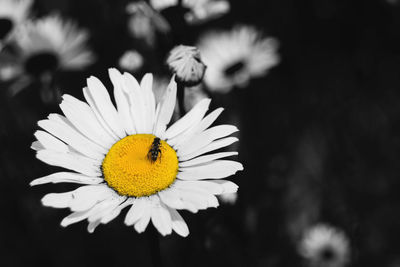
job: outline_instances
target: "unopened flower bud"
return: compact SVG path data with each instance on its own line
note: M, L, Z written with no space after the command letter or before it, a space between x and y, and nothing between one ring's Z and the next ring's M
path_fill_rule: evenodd
M167 59L167 63L172 72L176 74L177 81L180 82L186 86L193 86L198 84L202 81L206 69L206 65L202 62L199 51L196 47L190 46L179 45L171 50Z

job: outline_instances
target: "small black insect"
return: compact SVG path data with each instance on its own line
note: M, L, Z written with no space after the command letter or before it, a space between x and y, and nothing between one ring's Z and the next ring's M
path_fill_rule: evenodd
M160 155L160 161L161 159L161 154L162 152L160 148L161 144L161 142L160 138L156 137L155 137L153 141L150 149L147 155L148 159L152 162L154 162L158 159L158 155Z

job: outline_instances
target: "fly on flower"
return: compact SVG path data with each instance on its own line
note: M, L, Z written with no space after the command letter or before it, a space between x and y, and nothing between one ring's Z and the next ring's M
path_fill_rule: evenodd
M161 159L162 152L160 148L161 148L161 142L160 138L156 137L155 137L151 145L150 149L148 153L148 159L154 162L158 159L162 160Z
M109 74L114 87L115 107L106 89L100 80L94 77L89 78L83 92L86 102L77 99L69 95L64 95L60 107L64 114L50 114L47 119L37 122L42 129L35 133L36 140L31 147L36 150L38 159L48 164L65 168L69 170L55 173L32 181L31 185L62 182L83 184L75 190L63 193L51 193L44 196L42 200L43 205L58 208L69 208L73 213L62 220L61 225L66 226L84 220L89 220L88 231L92 233L99 224L105 224L116 218L125 207L130 207L125 218L125 224L129 226L133 225L137 232L144 232L150 221L162 235L167 235L174 231L182 236L188 236L189 229L177 210L188 210L194 213L219 205L216 195L236 192L238 187L232 182L223 179L243 169L243 165L236 161L223 159L237 154L237 152L212 152L230 145L239 139L229 136L238 130L234 125L221 125L210 127L222 112L222 108L217 109L206 115L211 99L203 99L183 117L167 127L174 112L177 88L173 78L170 82L160 103L156 104L152 88L152 74L146 74L140 83L129 73L122 74L114 69L110 69Z

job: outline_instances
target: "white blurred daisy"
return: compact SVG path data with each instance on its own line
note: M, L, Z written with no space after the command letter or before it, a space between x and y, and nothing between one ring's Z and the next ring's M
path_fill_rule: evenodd
M135 50L128 50L123 54L119 60L118 65L119 63L119 67L130 72L135 72L139 70L143 65L143 58L141 54Z
M182 0L181 6L186 10L184 17L188 24L198 24L203 23L209 20L217 18L229 12L230 8L229 1L223 0ZM177 6L180 2L177 0L150 0L150 3L153 8L159 11L161 11L168 8Z
M229 181L223 179L243 169L241 164L234 161L220 159L238 154L235 152L208 153L230 145L239 139L230 136L238 129L231 125L220 125L209 128L223 110L218 109L205 116L211 99L206 99L198 103L190 112L167 128L174 110L176 99L176 84L172 79L161 102L156 105L152 87L152 74L146 74L139 84L134 77L128 73L121 74L116 69L110 69L109 74L114 87L115 108L105 86L95 77L89 78L83 92L87 103L65 94L60 106L65 116L57 114L50 114L47 120L38 121L38 125L43 129L35 133L37 140L31 145L37 152L37 158L48 164L65 168L72 171L58 172L32 181L31 185L66 182L82 184L78 189L69 192L47 194L42 200L43 205L58 208L69 208L73 213L62 220L61 225L66 226L87 219L89 223L87 231L92 232L100 224L105 224L117 217L123 208L130 206L125 218L125 224L129 226L133 225L137 232L144 232L150 220L162 235L170 234L173 230L182 236L187 236L189 232L187 225L176 210L188 210L195 213L200 210L218 206L216 195L237 192L237 185Z
M11 39L14 35L15 30L28 18L30 10L32 4L32 0L0 0L0 51L4 43Z
M52 15L33 21L28 21L23 25L21 25L15 34L16 54L12 64L7 65L9 74L7 78L19 78L12 86L10 94L14 95L21 91L24 87L35 79L42 81L44 80L48 81L49 79L44 77L51 77L57 70L79 70L83 69L94 62L95 57L91 51L87 46L89 35L87 31L78 28L74 22L67 20L63 20L59 15Z
M347 265L350 260L350 246L349 241L344 233L340 230L324 224L319 224L307 230L303 237L299 246L299 253L309 262L311 266L320 267L342 267Z
M203 62L207 65L207 70L205 76L205 82L211 91L228 92L235 86L240 87L246 86L252 77L259 77L265 75L269 69L279 63L279 57L277 53L278 43L276 39L262 37L260 33L254 28L250 26L237 26L230 31L212 31L207 33L201 37L197 45L200 50Z
M17 46L25 63L25 66L29 72L31 67L38 67L39 64L44 68L59 68L65 70L81 70L94 62L94 56L87 46L87 42L89 38L89 33L85 30L79 29L75 23L69 20L63 20L59 15L51 15L26 24L17 32L16 41Z

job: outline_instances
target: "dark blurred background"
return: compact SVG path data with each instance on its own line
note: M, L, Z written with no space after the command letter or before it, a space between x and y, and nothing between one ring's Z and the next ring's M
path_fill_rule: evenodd
M264 77L252 80L248 87L234 90L228 94L213 96L213 106L226 108L220 122L236 121L240 129L239 158L246 169L231 179L240 186L237 203L193 214L181 212L191 231L187 239L174 234L160 239L164 266L279 266L286 267L301 266L302 262L296 251L296 244L306 226L319 222L329 223L343 230L351 241L352 266L400 266L400 199L398 195L400 188L400 11L400 2L380 0L371 1L323 0L253 0L239 1L231 0L231 13L203 25L185 29L185 33L167 41L158 54L146 55L146 48L141 48L145 62L144 72L162 70L164 57L172 46L181 42L192 45L197 35L209 28L228 28L238 23L255 25L266 34L279 39L281 62ZM86 221L63 228L58 224L70 211L42 207L40 199L47 192L62 192L77 187L69 184L46 185L30 188L29 181L51 173L56 169L38 161L30 147L38 120L43 119L51 112L61 112L56 104L43 104L34 85L12 98L8 97L5 90L0 90L0 213L0 266L152 266L145 234L139 234L124 225L122 216L96 230L94 234L87 233ZM74 19L91 33L90 44L99 60L83 72L58 73L57 81L60 89L81 99L86 76L95 75L108 84L107 68L115 66L122 53L136 44L126 33L125 1L106 1L36 0L33 8L35 15L39 17L54 11Z

